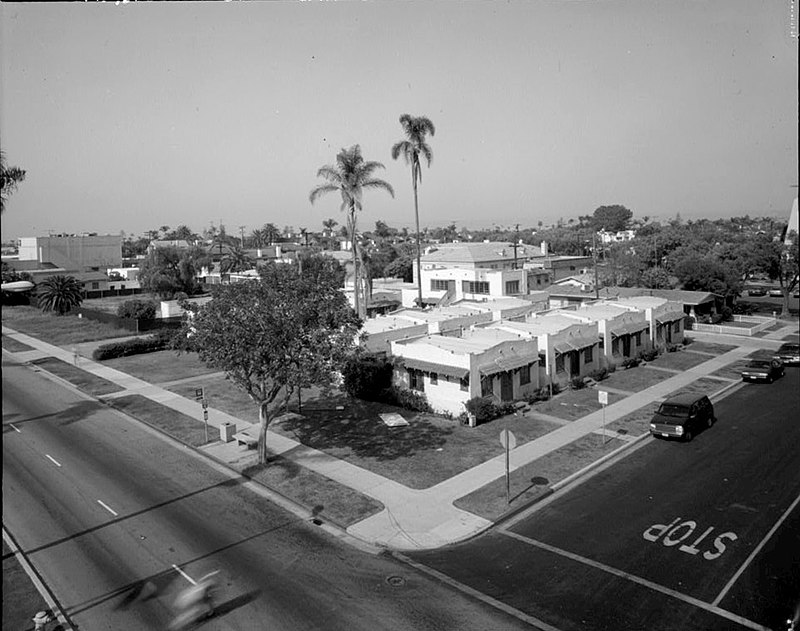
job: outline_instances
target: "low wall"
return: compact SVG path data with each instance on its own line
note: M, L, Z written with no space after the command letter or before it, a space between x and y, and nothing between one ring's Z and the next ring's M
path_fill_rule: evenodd
M116 327L137 333L166 328L170 329L179 328L182 324L182 317L172 318L157 318L150 320L142 320L130 318L123 318L110 313L81 306L77 311L79 317L86 318L95 321L106 323Z
M742 323L749 326L734 326L722 324L703 324L696 322L692 322L692 330L720 334L746 336L752 336L762 331L771 327L777 320L773 318L758 316L753 316L733 315L733 321Z

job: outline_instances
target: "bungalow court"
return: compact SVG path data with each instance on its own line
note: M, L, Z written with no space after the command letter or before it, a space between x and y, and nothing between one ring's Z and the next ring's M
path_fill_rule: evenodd
M437 412L457 416L466 411L465 402L476 397L491 397L497 401L508 402L524 398L540 387L538 365L539 359L536 339L511 332L497 329L479 328L464 331L460 337L436 334L414 339L391 341L391 353L398 359L393 378L395 385L424 393L431 407Z
M487 328L496 329L524 336L537 341L539 354L540 380L544 385L555 383L562 387L567 385L574 378L587 377L601 366L599 347L600 341L597 322L581 322L557 312L546 314L539 314L523 322L504 321L492 324Z
M615 305L636 310L645 314L645 318L649 325L650 335L650 343L652 348L662 349L671 344L681 344L684 340L686 314L682 303L652 296L635 296L608 302Z
M582 322L596 322L600 339L601 365L607 368L627 359L636 357L638 353L652 348L649 331L650 325L645 313L630 305L626 307L603 301L582 305L575 310L563 309L555 312Z

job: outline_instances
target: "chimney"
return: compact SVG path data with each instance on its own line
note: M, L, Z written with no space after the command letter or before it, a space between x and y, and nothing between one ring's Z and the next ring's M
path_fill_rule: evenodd
M541 243L541 248L542 256L547 256L548 254L547 242L544 239Z

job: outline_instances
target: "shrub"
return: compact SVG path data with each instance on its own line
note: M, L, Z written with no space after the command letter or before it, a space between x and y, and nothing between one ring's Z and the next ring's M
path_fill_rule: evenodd
M417 392L403 388L398 388L393 385L380 391L376 400L414 411L421 412L432 412L432 409L423 393Z
M148 300L132 299L124 302L117 307L117 316L123 318L150 320L154 319L156 315L156 306L155 302Z
M723 306L721 311L722 321L733 321L733 310L727 306Z
M575 376L570 381L570 387L575 390L579 390L585 388L586 384L584 378L579 376Z
M590 378L597 382L603 381L608 378L609 374L609 370L604 367L595 370L590 373Z
M549 400L550 396L549 390L547 386L545 386L538 389L532 393L527 396L526 401L531 404L541 401L545 401Z
M552 383L552 394L555 395L560 393L562 388L561 389L561 384L553 382L555 383Z
M621 362L622 367L627 369L637 367L641 362L640 358L626 358Z
M392 387L392 374L393 368L391 363L382 356L358 354L348 359L342 370L343 382L344 389L350 396L367 400L384 400L386 396L385 392Z
M667 352L671 353L674 352L678 351L679 349L678 345L672 343L668 343L666 347Z
M640 351L637 355L638 358L643 361L652 361L657 358L659 353L657 349L651 349L645 350Z
M490 399L477 396L469 400L465 404L467 411L474 416L479 423L491 420L498 416L497 407Z
M98 361L132 355L154 352L167 349L169 348L173 333L169 331L159 331L157 334L146 337L141 337L119 342L114 342L100 346L92 354L93 359Z
M690 344L694 341L693 339L687 336L684 336L683 340L683 344L684 346L688 346Z

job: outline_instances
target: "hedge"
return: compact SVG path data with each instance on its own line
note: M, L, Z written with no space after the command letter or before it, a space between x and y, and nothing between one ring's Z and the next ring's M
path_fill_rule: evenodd
M103 345L94 350L92 355L93 359L99 361L138 354L142 354L164 350L170 348L173 332L169 331L159 331L157 334L146 337L141 337L119 342L114 342Z

